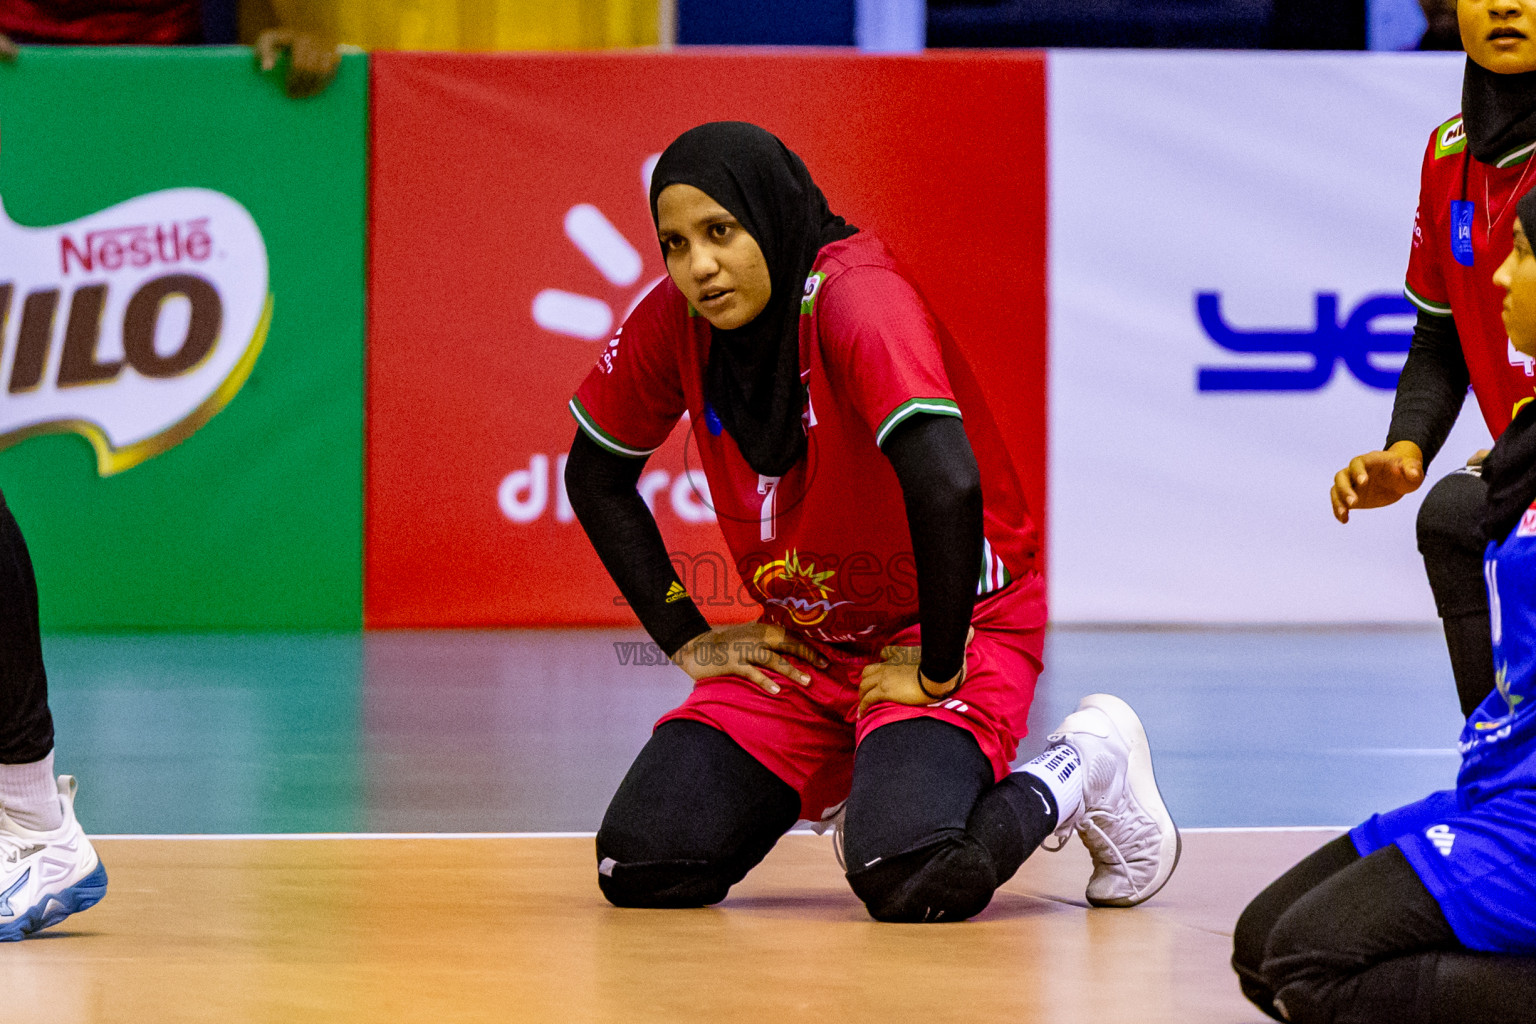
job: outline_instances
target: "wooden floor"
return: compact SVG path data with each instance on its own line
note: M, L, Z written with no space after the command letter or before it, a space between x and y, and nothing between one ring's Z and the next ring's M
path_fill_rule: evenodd
M1245 901L1333 832L1205 832L1187 834L1180 870L1158 898L1134 910L1089 910L1081 897L1089 863L1076 840L1061 854L1037 853L976 921L944 925L884 925L871 922L846 887L826 838L791 834L720 907L691 911L619 911L597 893L591 838L100 840L111 883L104 903L33 939L0 947L0 1017L29 1024L180 1021L559 1022L980 1022L1075 1024L1258 1024L1268 1020L1242 1002L1228 964L1232 924Z

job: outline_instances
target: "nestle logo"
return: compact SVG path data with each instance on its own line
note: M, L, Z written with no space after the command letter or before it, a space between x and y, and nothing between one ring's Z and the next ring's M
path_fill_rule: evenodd
M67 275L75 264L84 272L115 271L124 268L144 268L154 263L176 264L186 260L194 262L206 261L212 253L212 240L208 228L209 218L203 217L178 223L147 225L95 230L86 234L82 244L67 234L60 235L60 253L62 273Z

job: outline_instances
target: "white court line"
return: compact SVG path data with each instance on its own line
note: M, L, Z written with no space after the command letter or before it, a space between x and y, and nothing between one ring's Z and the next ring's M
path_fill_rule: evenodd
M255 833L233 834L105 834L88 836L93 840L212 841L255 840L290 841L361 840L470 840L505 839L595 838L596 832L495 832L357 833ZM1247 833L1334 832L1347 831L1354 826L1334 825L1311 826L1237 827L1201 827L1180 829L1184 833ZM791 830L791 835L815 835L809 828Z
M1386 756L1429 757L1461 757L1457 748L1368 748L1327 748L1321 752L1326 756Z
M1316 825L1312 826L1260 826L1238 827L1205 827L1183 828L1178 831L1182 833L1210 833L1215 834L1238 833L1285 833L1324 832L1348 832L1354 825Z

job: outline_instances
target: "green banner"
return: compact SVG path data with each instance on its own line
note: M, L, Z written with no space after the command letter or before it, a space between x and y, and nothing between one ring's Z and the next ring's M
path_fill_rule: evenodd
M38 575L43 629L360 629L361 595L367 80L366 56L347 56L334 83L317 98L286 98L279 71L261 75L247 49L28 48L15 63L0 66L0 485L28 540Z

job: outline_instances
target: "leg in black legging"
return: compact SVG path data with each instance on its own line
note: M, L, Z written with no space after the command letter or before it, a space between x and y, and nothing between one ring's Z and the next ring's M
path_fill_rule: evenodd
M1476 475L1458 471L1437 482L1422 502L1417 520L1418 544L1442 622L1463 715L1469 715L1495 687L1487 591L1483 573L1483 555L1486 545L1480 529L1487 502L1487 485Z
M665 908L697 907L718 903L798 820L800 796L723 732L693 720L671 720L658 727L630 769L609 806L596 839L600 889L615 906Z
M848 881L874 918L883 921L926 922L966 920L986 907L992 896L1053 829L1058 819L1054 801L1043 782L1018 772L994 784L993 768L974 738L964 730L936 719L920 718L890 723L868 734L858 748L847 812L844 845Z
M1397 846L1387 846L1332 874L1294 901L1272 928L1260 973L1275 993L1274 1004L1292 1024L1497 1024L1532 1020L1536 1001L1536 959L1471 953L1460 944L1434 899Z
M1298 900L1327 879L1360 859L1352 840L1347 834L1332 840L1294 866L1251 901L1240 916L1235 929L1232 964L1238 976L1243 994L1260 1009L1276 1019L1282 1019L1273 1004L1274 993L1261 971L1270 936L1278 920Z
M30 764L44 759L53 748L54 736L41 649L37 589L30 556L16 520L0 494L0 764L13 765Z

